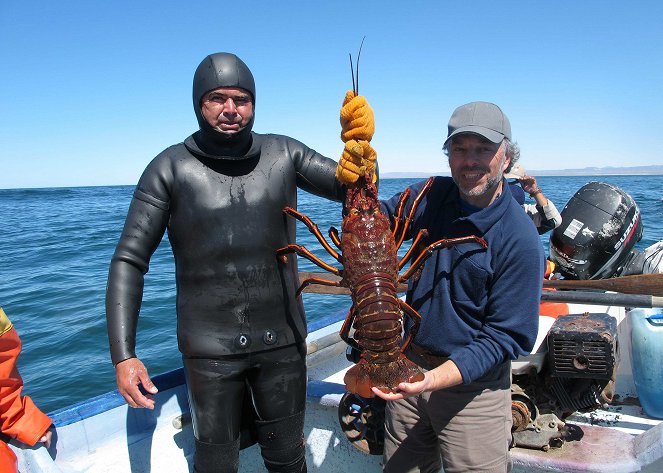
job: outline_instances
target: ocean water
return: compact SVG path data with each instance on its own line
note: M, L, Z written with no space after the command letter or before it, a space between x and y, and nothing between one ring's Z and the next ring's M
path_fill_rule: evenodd
M122 228L134 186L99 187L0 190L0 215L3 225L0 235L0 304L16 326L24 345L18 366L26 384L25 390L46 413L116 388L115 377L110 360L105 326L104 301L108 265ZM153 257L146 280L145 294L138 327L137 352L152 376L181 366L181 359L176 344L174 266L169 244L166 237ZM579 188L590 181L603 181L619 186L633 197L641 209L645 235L636 248L643 249L663 238L663 175L651 176L541 177L537 179L540 186L560 210ZM313 219L325 234L330 226L341 227L340 204L331 203L300 192L298 209ZM348 307L348 296L316 295L304 294L308 320L312 321ZM387 198L420 179L384 179L380 187L380 198ZM298 223L298 241L329 262L334 263L304 226ZM307 260L300 259L300 271L320 271ZM547 252L550 233L540 238Z

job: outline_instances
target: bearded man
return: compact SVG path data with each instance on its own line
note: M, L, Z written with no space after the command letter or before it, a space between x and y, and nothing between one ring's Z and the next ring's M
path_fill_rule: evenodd
M436 177L428 193L419 205L409 228L410 239L424 228L428 231L428 243L443 239L475 235L487 240L487 249L473 242L439 249L426 262L418 280L410 280L406 301L422 315L421 325L405 354L425 370L423 381L400 384L395 393L385 393L373 387L374 394L387 400L384 464L384 472L438 472L443 465L444 472L504 472L510 469L511 414L510 377L511 360L530 352L536 340L544 256L535 226L513 197L503 176L519 158L518 146L512 141L510 121L497 105L485 102L474 102L456 108L450 119L444 147L452 177ZM393 218L400 194L383 203L383 210ZM404 214L408 213L424 182L412 186ZM406 331L413 324L408 320Z

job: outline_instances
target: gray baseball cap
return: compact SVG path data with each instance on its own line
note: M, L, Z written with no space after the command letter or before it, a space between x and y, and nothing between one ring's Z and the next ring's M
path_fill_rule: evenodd
M511 140L511 128L509 120L499 107L492 103L478 101L466 104L456 108L451 117L448 124L448 135L445 141L445 145L452 137L462 133L471 133L479 135L494 143L500 143L505 137Z

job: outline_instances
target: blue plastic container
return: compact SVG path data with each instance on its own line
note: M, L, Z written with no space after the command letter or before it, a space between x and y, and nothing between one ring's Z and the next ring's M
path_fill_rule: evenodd
M640 403L646 414L652 417L663 419L663 309L644 309L640 308L631 310L629 314L631 323L632 335L632 357L634 381Z

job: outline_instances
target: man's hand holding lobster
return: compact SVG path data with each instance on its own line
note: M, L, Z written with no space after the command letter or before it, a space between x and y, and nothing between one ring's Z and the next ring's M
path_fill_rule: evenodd
M341 130L341 138L345 145L336 170L336 176L339 181L351 185L367 172L372 176L373 183L377 180L376 169L377 154L370 144L375 128L373 111L364 96L356 95L353 91L347 91L340 113Z

